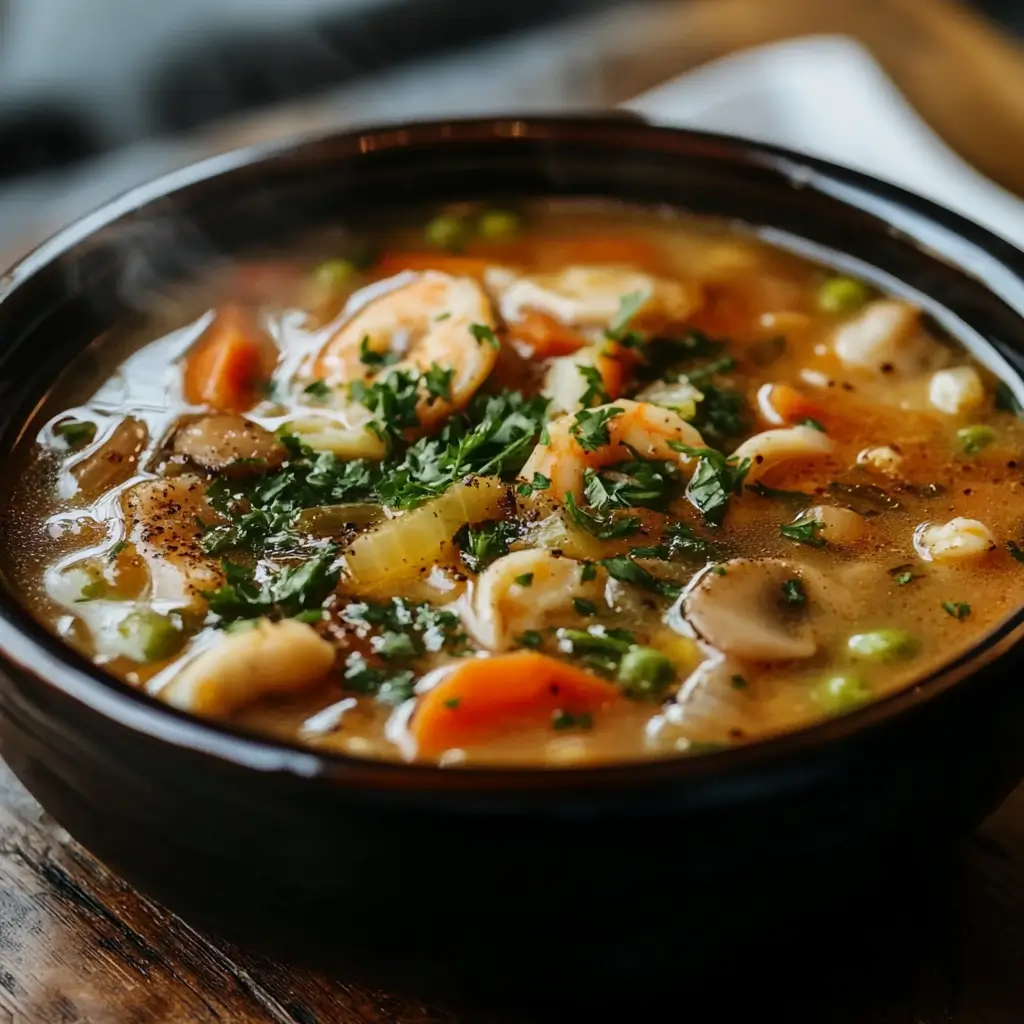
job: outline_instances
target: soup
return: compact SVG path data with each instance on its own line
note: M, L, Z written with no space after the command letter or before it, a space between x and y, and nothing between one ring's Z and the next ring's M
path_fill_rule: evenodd
M281 256L254 258L170 298L153 316L98 339L50 393L38 431L20 451L6 546L13 581L34 613L67 642L113 675L186 712L313 747L365 757L463 764L574 765L698 753L798 729L906 687L973 645L1024 601L1020 470L1022 431L1009 390L912 302L770 246L747 228L598 203L536 203L511 211L463 208L425 213L362 235L324 236Z

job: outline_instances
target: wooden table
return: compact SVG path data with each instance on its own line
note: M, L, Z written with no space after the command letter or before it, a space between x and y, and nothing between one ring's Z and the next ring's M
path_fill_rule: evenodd
M112 875L46 816L4 767L0 771L0 1021L43 1023L150 1024L157 1022L265 1024L545 1024L549 1021L610 1020L631 1024L686 1016L685 992L673 1007L646 1006L572 1014L482 1006L436 1005L363 987L344 977L332 978L288 968L198 932ZM835 975L782 954L767 983L759 980L756 994L764 1021L783 1020L791 1024L1019 1024L1024 1017L1024 790L1023 786L910 902L894 901L840 959ZM736 986L743 989L749 966L736 963ZM573 980L580 992L601 980ZM723 1012L699 1020L726 1021L734 1019ZM724 992L722 1010L733 1005L733 993Z

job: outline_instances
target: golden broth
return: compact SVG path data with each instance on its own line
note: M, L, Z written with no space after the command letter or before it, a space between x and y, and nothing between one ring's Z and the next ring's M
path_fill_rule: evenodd
M376 259L353 266L353 242L323 237L294 256L256 260L171 299L145 323L101 337L53 390L36 433L15 456L19 476L5 542L15 584L41 622L112 673L195 713L348 755L461 763L578 764L700 752L797 728L906 686L974 644L1024 601L1019 419L997 407L997 381L908 306L716 222L598 204L530 204L514 218L467 208L439 221L378 232Z

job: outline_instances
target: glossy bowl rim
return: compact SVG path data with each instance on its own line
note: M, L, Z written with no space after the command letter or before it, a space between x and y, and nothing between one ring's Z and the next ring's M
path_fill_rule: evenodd
M561 791L598 790L609 783L634 787L713 776L831 747L905 720L985 667L1024 637L1024 604L962 654L910 685L843 716L725 750L694 755L683 752L645 759L584 766L463 765L442 767L436 764L363 758L259 735L183 712L110 675L65 644L29 612L6 584L0 590L0 656L41 683L117 724L147 738L248 769L357 788L393 790ZM649 124L643 118L609 115L513 115L402 122L319 132L239 148L195 162L136 187L101 205L37 246L0 277L0 323L5 300L35 275L122 218L144 213L147 205L201 183L294 155L323 143L348 144L361 153L386 148L415 150L416 146L523 139L571 144L574 132L591 133L588 142L614 144L622 132L651 152L675 150L681 160L693 149L717 153L727 174L729 159L742 166L763 167L789 178L794 187L812 188L842 205L877 217L870 201L896 208L920 226L937 227L1002 269L1013 296L995 292L1024 322L1024 253L998 235L928 199L864 173L782 147L731 135ZM972 273L962 261L951 260L966 273ZM920 247L925 243L912 232L907 232Z

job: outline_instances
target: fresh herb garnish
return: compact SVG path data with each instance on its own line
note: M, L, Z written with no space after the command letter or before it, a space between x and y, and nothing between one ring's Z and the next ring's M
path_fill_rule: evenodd
M398 361L399 357L396 353L386 350L382 352L376 350L372 347L370 336L364 336L360 344L360 360L365 366L379 368L391 365Z
M782 585L783 593L788 604L795 606L801 606L805 604L807 600L807 595L803 582L798 578L792 578L785 581Z
M610 401L610 396L605 388L604 380L600 372L594 365L578 364L576 368L586 385L585 389L579 400L579 404L586 408L596 405L601 405Z
M592 714L588 712L574 714L564 710L557 710L552 717L552 727L557 731L563 731L576 728L583 729L591 729L593 722Z
M923 576L914 572L915 567L913 563L907 563L894 567L888 571L890 576L900 586L905 586L917 579L923 578Z
M642 338L628 330L633 319L648 299L649 295L642 291L636 291L622 296L619 309L608 324L605 335L610 340L628 347L635 347L642 343Z
M595 564L591 562L584 562L581 567L580 572L580 582L590 582L597 578L597 568Z
M825 434L826 430L825 427L817 420L811 417L807 417L800 421L799 425L808 427L816 430Z
M805 518L789 524L783 524L780 528L781 535L793 541L817 548L825 547L827 541L820 535L824 524L815 519Z
M492 328L486 325L473 323L469 328L471 335L480 343L486 343L496 349L500 348L500 342Z
M611 443L608 425L610 420L622 414L624 410L618 406L606 406L591 410L581 410L576 414L574 422L569 431L582 449L587 452L594 452Z
M515 577L514 582L519 586L525 588L531 587L535 576L533 573L526 573Z
M76 421L72 420L58 425L54 428L53 433L64 440L68 447L75 448L92 441L96 435L97 429L96 424L88 421Z
M312 382L303 388L303 393L310 396L318 401L324 402L331 396L331 389L325 380L319 379Z
M747 458L737 464L728 459L719 451L709 448L696 448L676 442L668 442L673 449L689 456L698 458L698 463L686 489L686 497L697 510L708 525L717 526L721 524L727 510L730 497L740 491L752 463Z
M596 510L638 507L658 508L664 505L669 495L671 485L675 478L675 469L671 463L637 459L616 464L601 470L585 469L584 474L584 491L589 505Z
M665 597L672 598L678 596L682 588L677 584L667 580L659 579L631 558L627 556L618 556L601 560L600 564L606 569L611 577L616 580L636 585Z
M531 481L521 483L516 487L517 494L524 497L528 497L536 491L549 489L551 485L551 479L539 472L535 472Z
M947 601L942 603L942 607L945 612L959 621L962 621L971 615L971 607L968 603L962 602L953 602Z
M462 527L455 535L455 543L459 548L462 561L470 571L478 573L498 558L508 553L510 542L515 539L519 531L518 523L504 520L495 520L489 522Z
M572 599L574 607L577 613L582 616L591 616L596 614L597 609L595 604L588 599L576 597Z
M803 492L778 489L767 486L759 480L752 485L748 485L746 489L757 496L762 498L783 501L797 507L807 507L812 501L811 496Z
M123 540L119 540L113 545L108 553L107 557L109 561L114 561L127 546L127 541Z
M451 401L451 384L455 374L454 368L445 368L434 362L422 378L429 396L447 401Z
M400 440L404 431L418 426L417 406L420 399L420 378L414 371L392 370L379 376L371 382L356 380L349 383L349 394L352 400L362 404L375 415L371 427L384 440L392 444Z
M742 690L748 688L748 682L741 674L733 674L730 678L730 683L733 688Z
M304 561L294 565L272 568L263 579L257 580L252 570L224 559L222 565L225 582L219 589L203 593L211 612L224 622L275 614L284 617L293 616L304 610L316 607L333 591L339 576L339 569L336 563L337 547L329 544Z
M572 524L599 539L606 540L618 539L636 532L640 526L640 520L633 516L621 516L617 518L612 514L604 516L590 513L578 507L572 492L567 492L564 501L566 511Z
M861 515L866 516L876 515L882 512L897 510L902 507L900 502L878 486L870 484L847 484L833 481L829 485L830 492L841 497L844 506Z
M517 647L532 649L538 649L542 644L543 640L542 636L538 631L532 630L528 630L514 638L514 642Z

